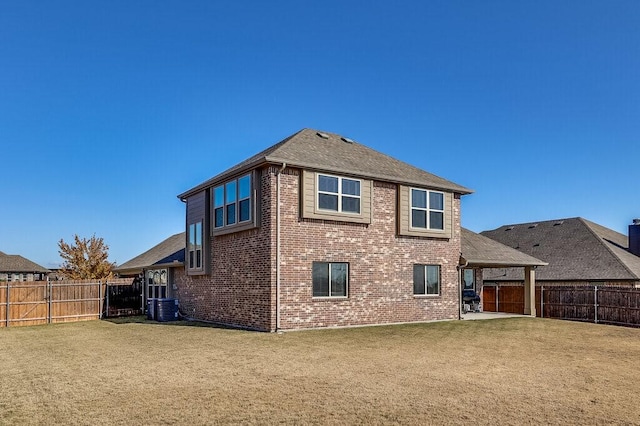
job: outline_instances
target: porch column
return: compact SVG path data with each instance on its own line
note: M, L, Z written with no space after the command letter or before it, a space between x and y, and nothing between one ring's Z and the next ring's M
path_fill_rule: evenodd
M526 266L525 269L524 294L524 314L527 315L536 316L535 295L535 269L531 266Z

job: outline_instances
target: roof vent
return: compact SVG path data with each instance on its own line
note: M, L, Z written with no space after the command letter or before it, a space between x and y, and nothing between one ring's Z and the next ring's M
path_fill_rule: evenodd
M559 221L555 222L553 226L558 226L563 224L564 222L564 220Z
M539 225L537 223L535 224L528 225L530 226L528 228L530 229L535 228Z
M325 133L319 132L317 132L317 136L318 136L324 139L329 139L329 135Z
M352 139L344 137L341 137L342 141L346 142L344 143L348 143L351 144L355 142Z
M532 246L534 247L539 247L540 245L540 243L537 243Z
M509 231L514 229L514 226L510 226L506 228L505 231Z

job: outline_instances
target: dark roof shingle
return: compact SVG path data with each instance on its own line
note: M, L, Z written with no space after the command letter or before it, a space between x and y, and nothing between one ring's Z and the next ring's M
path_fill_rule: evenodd
M51 271L19 255L8 255L0 251L0 272L7 273L47 273Z
M114 268L114 272L122 274L130 274L139 273L144 269L156 265L175 264L180 265L184 263L185 236L185 232L173 235L145 252Z
M309 129L304 129L219 174L197 186L179 195L179 198L183 199L228 178L256 167L262 164L286 164L292 167L337 173L397 183L412 184L464 194L470 194L471 190L401 161L337 134Z
M515 267L532 266L542 266L547 265L547 263L482 235L473 232L465 228L461 228L461 243L462 257L470 266L481 267L504 267L511 266Z
M568 280L640 280L640 258L628 252L628 238L624 235L582 218L573 218L509 225L480 233L485 236L549 263L549 265L537 269L537 280L553 280L557 281ZM513 271L509 271L502 279L519 279Z

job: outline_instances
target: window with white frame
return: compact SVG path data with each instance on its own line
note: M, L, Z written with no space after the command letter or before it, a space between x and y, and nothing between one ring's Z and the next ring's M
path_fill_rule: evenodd
M313 262L312 267L312 271L313 297L346 297L348 293L348 263L340 262Z
M319 210L331 211L341 213L347 213L360 214L361 210L361 182L360 180L321 174L317 174L317 205Z
M411 188L411 227L433 230L444 230L444 193L435 191Z
M203 243L202 245L203 237L203 222L201 221L190 224L188 228L188 269L203 269L202 259Z
M251 221L251 196L252 190L251 175L246 175L214 188L213 192L214 222L214 228L221 228Z
M433 295L435 296L440 294L440 265L434 265L414 264L413 271L413 277L414 295Z

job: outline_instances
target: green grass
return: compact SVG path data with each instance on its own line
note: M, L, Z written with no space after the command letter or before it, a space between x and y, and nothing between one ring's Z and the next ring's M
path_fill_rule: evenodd
M0 329L0 390L0 424L210 424L214 423L377 424L640 424L640 370L636 367L640 354L640 330L618 327L526 318L512 318L499 320L442 322L426 324L292 332L283 334L268 334L178 323L158 324L139 319L115 322L99 321Z

